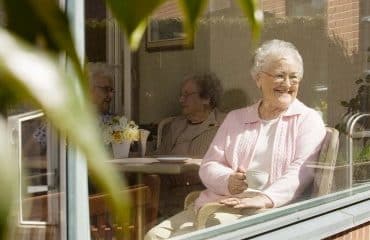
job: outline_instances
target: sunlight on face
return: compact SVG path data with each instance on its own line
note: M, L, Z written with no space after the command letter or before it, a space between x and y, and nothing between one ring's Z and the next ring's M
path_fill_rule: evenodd
M276 60L272 60L265 69L258 74L257 81L257 85L261 88L263 100L267 105L280 108L286 109L296 98L299 87L300 80L299 73L300 67L292 57L284 57Z
M199 90L197 85L194 81L190 80L187 80L183 85L181 89L181 93L179 99L182 109L182 113L185 115L189 115L194 114L199 112L203 112L205 111L204 102L205 102L199 95Z
M93 101L96 106L98 111L101 113L108 113L109 111L110 104L112 100L114 94L113 90L109 90L109 89L113 89L113 84L111 79L107 77L97 75L93 77L95 78L94 79L92 87L92 95Z

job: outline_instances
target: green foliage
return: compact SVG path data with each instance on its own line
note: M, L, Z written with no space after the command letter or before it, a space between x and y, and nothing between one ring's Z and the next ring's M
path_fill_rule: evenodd
M346 108L347 108L347 112L353 113L358 112L369 112L370 110L370 74L369 74L364 78L360 78L355 81L355 83L358 87L357 94L352 98L348 101L341 101L341 105Z
M180 5L182 10L185 17L184 22L185 31L187 34L187 41L189 45L192 45L193 43L194 38L194 34L196 30L197 22L198 19L201 15L205 8L207 4L207 1L197 0L179 0Z
M146 27L148 18L153 11L162 4L166 0L138 0L134 1L128 0L106 0L109 7L115 18L126 34L129 44L134 51L138 48ZM187 41L189 44L193 43L194 37L197 27L198 20L203 13L209 0L177 0L184 16L184 25L187 36ZM257 0L238 0L240 6L250 23L252 35L255 41L259 40L260 33L263 19L263 14L259 7Z
M347 101L341 101L340 104L347 109L346 115L351 114L353 114L359 112L370 112L370 74L367 74L365 78L360 78L354 81L357 86L357 94L352 98ZM340 132L344 132L346 131L345 127L346 123L344 122L336 125L335 128L337 128ZM366 128L370 127L370 123L367 119L365 121L360 124L362 124L364 128Z
M357 158L357 162L366 162L370 161L370 144L366 144L364 148L362 149Z
M68 19L64 12L58 7L58 1L42 0L37 1L27 0L3 0L5 9L7 14L7 28L18 36L32 44L45 48L57 53L62 52L66 52L73 64L78 75L77 80L81 80L85 90L87 86L87 81L78 58L73 40L69 27Z
M123 29L127 36L128 41L131 47L135 50L138 48L141 39L144 33L145 29L147 25L147 20L150 15L164 0L134 0L136 1L128 0L106 0L107 3L112 13L121 27Z
M5 112L7 105L22 101L31 101L43 110L54 126L74 145L83 153L87 160L90 173L95 183L112 196L111 203L118 219L122 221L128 216L129 204L128 199L124 200L118 193L122 183L117 173L108 165L104 164L104 159L108 158L103 147L92 105L86 97L87 85L87 80L84 67L78 57L66 14L58 7L58 1L42 0L37 1L29 0L2 0L2 4L5 9L7 28L0 28L0 101L1 113ZM106 0L107 4L120 25L124 30L132 48L136 50L146 28L148 16L166 0ZM11 204L15 202L13 198L15 187L14 161L9 152L10 147L7 145L8 135L6 127L0 122L0 159L1 167L0 181L2 185L2 195L7 197L0 198L0 238L5 239L6 228L10 214ZM207 0L179 0L184 13L186 29L191 40L193 39L197 20L206 6ZM257 0L240 2L251 23L254 36L258 35L260 27L260 19L256 18L257 6ZM60 63L60 56L64 52L73 67L66 75L64 65Z
M259 40L262 24L263 19L263 15L262 10L259 9L258 4L259 0L239 0L239 2L244 13L247 17L249 21L252 30L252 34L253 38L255 41Z

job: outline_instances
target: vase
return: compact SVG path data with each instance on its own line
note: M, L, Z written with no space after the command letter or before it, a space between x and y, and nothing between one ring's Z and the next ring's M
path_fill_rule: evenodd
M112 145L113 155L115 159L120 158L126 158L128 157L131 143L131 141L124 141L121 143L112 143Z

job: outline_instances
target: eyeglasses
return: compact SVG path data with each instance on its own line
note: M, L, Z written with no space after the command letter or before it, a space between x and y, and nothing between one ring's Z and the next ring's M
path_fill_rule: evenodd
M290 84L293 85L298 85L300 83L301 79L295 74L292 75L280 73L276 74L272 74L264 71L260 71L263 73L273 78L274 79L274 83L280 84L286 80L289 79Z
M192 95L200 93L198 92L191 92L189 93L184 93L179 95L179 98L184 98L185 99Z
M114 88L113 88L109 86L100 86L96 85L94 86L100 89L105 93L107 94L109 93L113 93L115 92Z

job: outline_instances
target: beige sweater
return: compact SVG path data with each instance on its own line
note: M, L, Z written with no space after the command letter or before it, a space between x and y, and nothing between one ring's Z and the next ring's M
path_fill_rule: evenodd
M216 109L211 112L207 119L202 123L196 126L189 124L185 116L180 116L175 118L171 123L164 127L163 132L163 139L161 144L157 152L159 154L182 155L188 155L201 158L204 156L218 129L225 117L225 114Z

